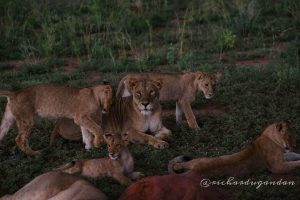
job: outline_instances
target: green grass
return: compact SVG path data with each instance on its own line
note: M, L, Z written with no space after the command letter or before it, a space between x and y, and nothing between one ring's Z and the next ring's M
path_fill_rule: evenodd
M0 1L0 88L13 90L40 83L53 83L77 87L83 87L105 80L109 81L116 87L121 77L130 72L170 71L175 72L194 70L221 71L223 75L215 98L209 101L204 99L202 94L198 95L192 107L196 108L209 102L223 105L229 113L221 116L206 116L197 119L201 127L201 131L193 131L185 125L175 125L175 117L163 118L163 123L172 130L169 149L157 150L149 146L137 144L132 145L130 149L135 159L135 168L149 176L154 175L167 174L167 162L176 155L185 154L195 157L206 156L217 156L237 152L242 147L250 143L269 124L281 119L290 119L300 146L300 120L299 115L300 105L299 26L299 1L258 1L254 0L238 1L211 0L199 1L182 1L146 0L142 1L142 10L127 1L108 0L78 1L45 1L41 3L31 0ZM14 139L18 131L14 127L4 140L0 148L0 194L13 193L36 176L74 159L103 157L108 155L105 147L87 152L81 142L70 142L58 138L54 147L39 157L28 157L17 148ZM233 194L234 199L298 199L300 192L299 187L263 187L259 189L243 186L229 186L224 188ZM30 143L35 150L47 146L53 125L51 121L39 120L33 128ZM90 180L111 199L116 199L125 188L110 178ZM236 65L236 61L260 58L271 57L270 63L248 66ZM239 179L268 180L273 176L266 172L246 176ZM289 175L300 185L299 169ZM6 103L5 98L0 98L0 116L4 111ZM164 108L174 108L174 102L162 104Z

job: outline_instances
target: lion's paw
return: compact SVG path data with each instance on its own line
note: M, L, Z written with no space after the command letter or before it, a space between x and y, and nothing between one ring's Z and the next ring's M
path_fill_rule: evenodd
M134 180L138 180L146 176L141 172L133 172L131 175L131 179Z
M91 144L85 144L85 149L88 150L92 149L93 147L93 145Z
M162 141L158 141L153 144L154 147L158 149L164 149L169 147L169 144L167 142L160 140Z

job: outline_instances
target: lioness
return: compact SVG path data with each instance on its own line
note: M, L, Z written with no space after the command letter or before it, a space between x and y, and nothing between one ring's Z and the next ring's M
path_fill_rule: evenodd
M162 88L160 94L160 100L165 101L176 100L176 122L179 123L182 121L182 111L183 111L187 120L189 127L195 129L199 128L191 107L191 104L195 99L197 91L202 91L205 97L205 98L209 99L213 97L216 84L219 80L221 76L221 73L206 73L199 71L194 72L180 73L149 73L129 74L122 79L119 84L117 92L117 97L124 97L129 96L133 93L130 88L130 84L129 80L133 78L138 79L148 78L153 79L161 79L163 83Z
M0 200L81 200L85 199L94 200L107 200L107 197L103 193L88 182L76 176L60 172L48 172L35 178L30 182L20 189L15 193L11 195L7 195L1 198Z
M38 154L40 151L33 151L28 144L28 139L30 135L30 130L33 125L35 116L38 115L42 117L57 118L65 117L74 120L75 123L81 127L84 141L87 147L92 146L84 139L91 136L88 135L92 133L94 137L94 146L98 147L101 140L101 135L102 131L100 126L92 120L91 115L99 110L108 111L111 105L112 99L112 87L109 85L100 85L92 87L80 89L66 87L62 86L46 84L41 85L36 85L16 91L0 91L0 96L6 96L8 101L1 125L0 136L0 142L9 130L15 120L19 131L19 133L16 139L17 144L21 150L30 155Z
M114 178L122 184L128 185L132 183L132 181L140 178L144 176L141 172L134 172L134 163L133 158L129 151L127 147L128 141L128 133L123 133L121 138L119 134L105 134L104 138L108 146L109 158L89 159L76 161L71 163L68 163L57 169L56 170L71 174L79 174L86 177L90 177L95 178L101 176L109 176Z
M142 143L146 143L160 149L168 147L168 143L162 140L168 137L172 132L162 125L161 112L161 106L159 102L159 91L161 87L161 80L145 80L129 79L130 89L134 95L124 98L120 98L116 100L112 106L110 113L103 114L102 125L105 133L122 133L128 132L130 141L133 142L137 141ZM75 140L80 138L80 128L70 120L66 119L61 119L56 124L51 136L50 145L52 144L56 135L61 135L63 138ZM155 135L144 134L149 131Z
M194 159L186 162L183 161L184 157L180 156L175 158L169 162L168 171L172 173L184 170L193 170L198 172L199 174L207 176L222 176L226 175L233 176L239 176L251 173L252 172L258 172L267 169L273 173L284 173L294 169L300 166L300 160L296 161L287 161L284 159L286 152L290 151L295 145L295 141L290 129L289 123L285 120L280 122L269 125L255 141L240 152L215 158L208 158L206 157Z

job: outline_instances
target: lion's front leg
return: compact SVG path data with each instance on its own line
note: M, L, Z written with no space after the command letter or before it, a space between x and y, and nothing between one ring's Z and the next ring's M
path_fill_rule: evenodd
M141 143L146 143L155 147L155 148L162 149L166 148L170 145L168 143L155 137L151 135L146 134L142 132L135 130L131 129L133 130L129 131L130 136L130 140L133 141L137 141Z
M165 140L167 138L171 135L171 131L165 127L163 125L162 128L155 132L155 137L161 139L161 140Z
M100 144L103 140L102 136L103 134L103 132L101 126L97 125L97 123L93 121L90 117L86 116L80 116L82 117L77 117L74 119L75 123L81 127L85 128L86 129L91 133L92 133L94 137L93 142L94 147L100 148Z
M113 179L114 178L119 182L124 185L130 185L132 182L133 181L129 178L125 176L121 173L116 173L112 174Z
M189 102L185 100L182 100L178 101L178 102L181 108L185 115L187 121L190 128L195 129L199 129L199 127L196 120L195 116L192 110L191 106Z
M83 142L85 145L85 149L88 150L92 148L93 148L93 142L92 144L93 139L93 135L85 128L84 127L80 127L81 129L82 136Z

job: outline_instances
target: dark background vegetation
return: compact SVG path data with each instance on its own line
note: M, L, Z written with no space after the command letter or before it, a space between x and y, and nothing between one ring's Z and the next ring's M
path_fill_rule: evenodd
M300 1L296 0L261 1L257 0L203 0L199 1L165 0L136 0L128 1L108 0L74 1L60 0L37 1L31 0L0 0L0 89L17 89L40 83L56 83L70 86L83 87L105 80L110 81L115 87L123 75L129 72L176 71L202 70L207 72L221 71L223 75L214 99L207 101L201 93L192 107L196 110L208 104L224 107L227 113L222 115L197 117L202 129L194 132L185 124L176 126L174 116L164 117L164 123L173 133L170 143L170 148L165 150L157 150L145 145L133 144L131 150L136 162L136 169L150 175L167 174L167 162L176 155L185 154L195 157L206 156L218 156L235 152L252 141L269 124L282 119L287 119L291 121L300 146L300 120L299 116L300 106L300 68L299 63L300 31ZM0 194L13 193L36 176L66 162L77 159L100 157L106 156L106 148L85 151L82 143L70 142L58 139L54 147L40 157L28 157L17 148L14 139L18 131L14 128L4 140L0 149ZM287 175L275 176L267 172L250 175L239 179L268 180L284 179L296 181L296 186L264 186L258 190L253 187L239 186L225 187L237 199L299 199L300 193L299 169ZM47 120L40 120L32 130L31 145L36 149L47 146L53 123ZM112 199L116 199L125 188L111 178L99 179L91 181ZM6 98L1 98L0 112L2 117L6 102ZM174 102L162 105L166 108L174 110Z

